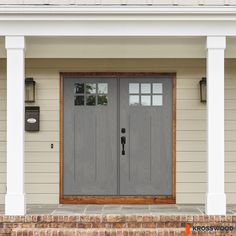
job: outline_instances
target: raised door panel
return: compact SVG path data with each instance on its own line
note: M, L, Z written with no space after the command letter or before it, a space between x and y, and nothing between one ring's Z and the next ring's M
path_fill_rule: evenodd
M64 195L117 195L117 104L117 83L116 79L98 78L69 78L64 78L64 140L63 171L63 189Z
M167 77L154 78L150 77L148 78L122 78L120 84L120 127L126 129L126 133L119 134L126 137L125 151L125 155L122 155L122 146L120 146L121 150L120 155L120 195L172 195L172 164L172 79Z

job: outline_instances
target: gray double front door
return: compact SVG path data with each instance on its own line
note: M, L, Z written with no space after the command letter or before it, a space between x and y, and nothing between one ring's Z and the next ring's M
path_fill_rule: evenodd
M121 77L84 77L66 76L63 81L64 85L63 114L63 194L68 196L93 195L154 195L172 195L172 165L172 80L169 76Z

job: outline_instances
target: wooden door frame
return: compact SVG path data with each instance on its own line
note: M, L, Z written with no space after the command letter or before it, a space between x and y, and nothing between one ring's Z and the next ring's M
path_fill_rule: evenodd
M61 72L60 75L60 187L59 202L62 204L176 204L176 73L166 73L144 72ZM86 196L65 196L63 193L63 143L63 110L64 88L64 76L70 76L74 77L78 76L83 77L87 76L96 77L100 76L107 77L114 77L135 76L139 77L152 76L167 76L172 78L172 142L172 196Z

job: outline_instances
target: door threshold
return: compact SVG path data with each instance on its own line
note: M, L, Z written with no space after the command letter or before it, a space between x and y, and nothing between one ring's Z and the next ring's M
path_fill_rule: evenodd
M176 198L173 196L61 196L60 199L60 203L63 204L176 204Z

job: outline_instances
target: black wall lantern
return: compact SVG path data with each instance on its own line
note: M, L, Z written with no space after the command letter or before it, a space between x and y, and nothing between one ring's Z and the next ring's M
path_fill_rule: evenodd
M35 102L35 88L36 82L32 79L34 78L26 78L25 81L25 102L27 103L31 103Z
M201 103L206 103L207 99L207 87L206 78L204 77L200 80L199 85L200 83L200 99Z

